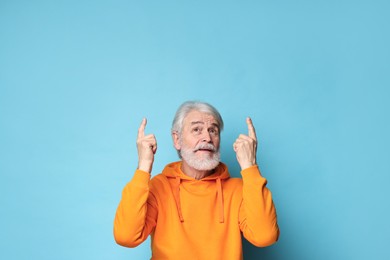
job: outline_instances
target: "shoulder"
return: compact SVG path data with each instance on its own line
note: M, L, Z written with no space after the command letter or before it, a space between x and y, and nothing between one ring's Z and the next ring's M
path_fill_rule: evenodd
M229 177L231 178L226 179L226 183L242 184L242 178L233 177Z
M155 193L159 193L160 191L164 191L171 188L167 177L161 173L153 177L152 178L150 181L150 188L151 192Z
M159 174L151 178L150 183L152 185L161 185L162 183L166 183L167 181L166 175L165 177L162 173Z
M235 192L239 192L241 191L243 186L243 182L241 178L229 178L223 181L223 189Z

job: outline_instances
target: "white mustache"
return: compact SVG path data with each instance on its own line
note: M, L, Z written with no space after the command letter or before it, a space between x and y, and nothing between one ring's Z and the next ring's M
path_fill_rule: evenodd
M194 152L195 152L202 149L209 150L213 152L216 152L216 149L214 145L206 143L202 143L198 145L197 145L194 150Z

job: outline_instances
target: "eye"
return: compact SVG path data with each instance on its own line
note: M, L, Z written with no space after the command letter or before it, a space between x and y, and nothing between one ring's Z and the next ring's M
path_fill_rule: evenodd
M196 127L192 129L192 132L197 134L201 133L201 129L202 128Z
M210 134L217 135L218 133L218 129L214 128L210 128L209 131Z

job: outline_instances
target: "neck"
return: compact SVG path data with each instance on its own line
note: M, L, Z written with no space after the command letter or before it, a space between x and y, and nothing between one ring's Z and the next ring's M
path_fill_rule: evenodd
M214 173L214 169L210 170L198 170L190 166L183 160L182 162L181 169L184 174L195 179L199 180L208 176Z

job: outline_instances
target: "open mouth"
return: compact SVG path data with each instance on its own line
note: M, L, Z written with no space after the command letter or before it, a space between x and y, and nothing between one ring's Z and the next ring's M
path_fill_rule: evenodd
M197 147L195 147L194 152L206 152L211 153L216 152L216 150L214 146L210 144L202 144Z
M215 152L213 150L209 149L197 149L195 152L199 151L204 152Z
M199 149L195 149L194 152L206 152L211 153L215 152L215 150L211 148L197 148Z

